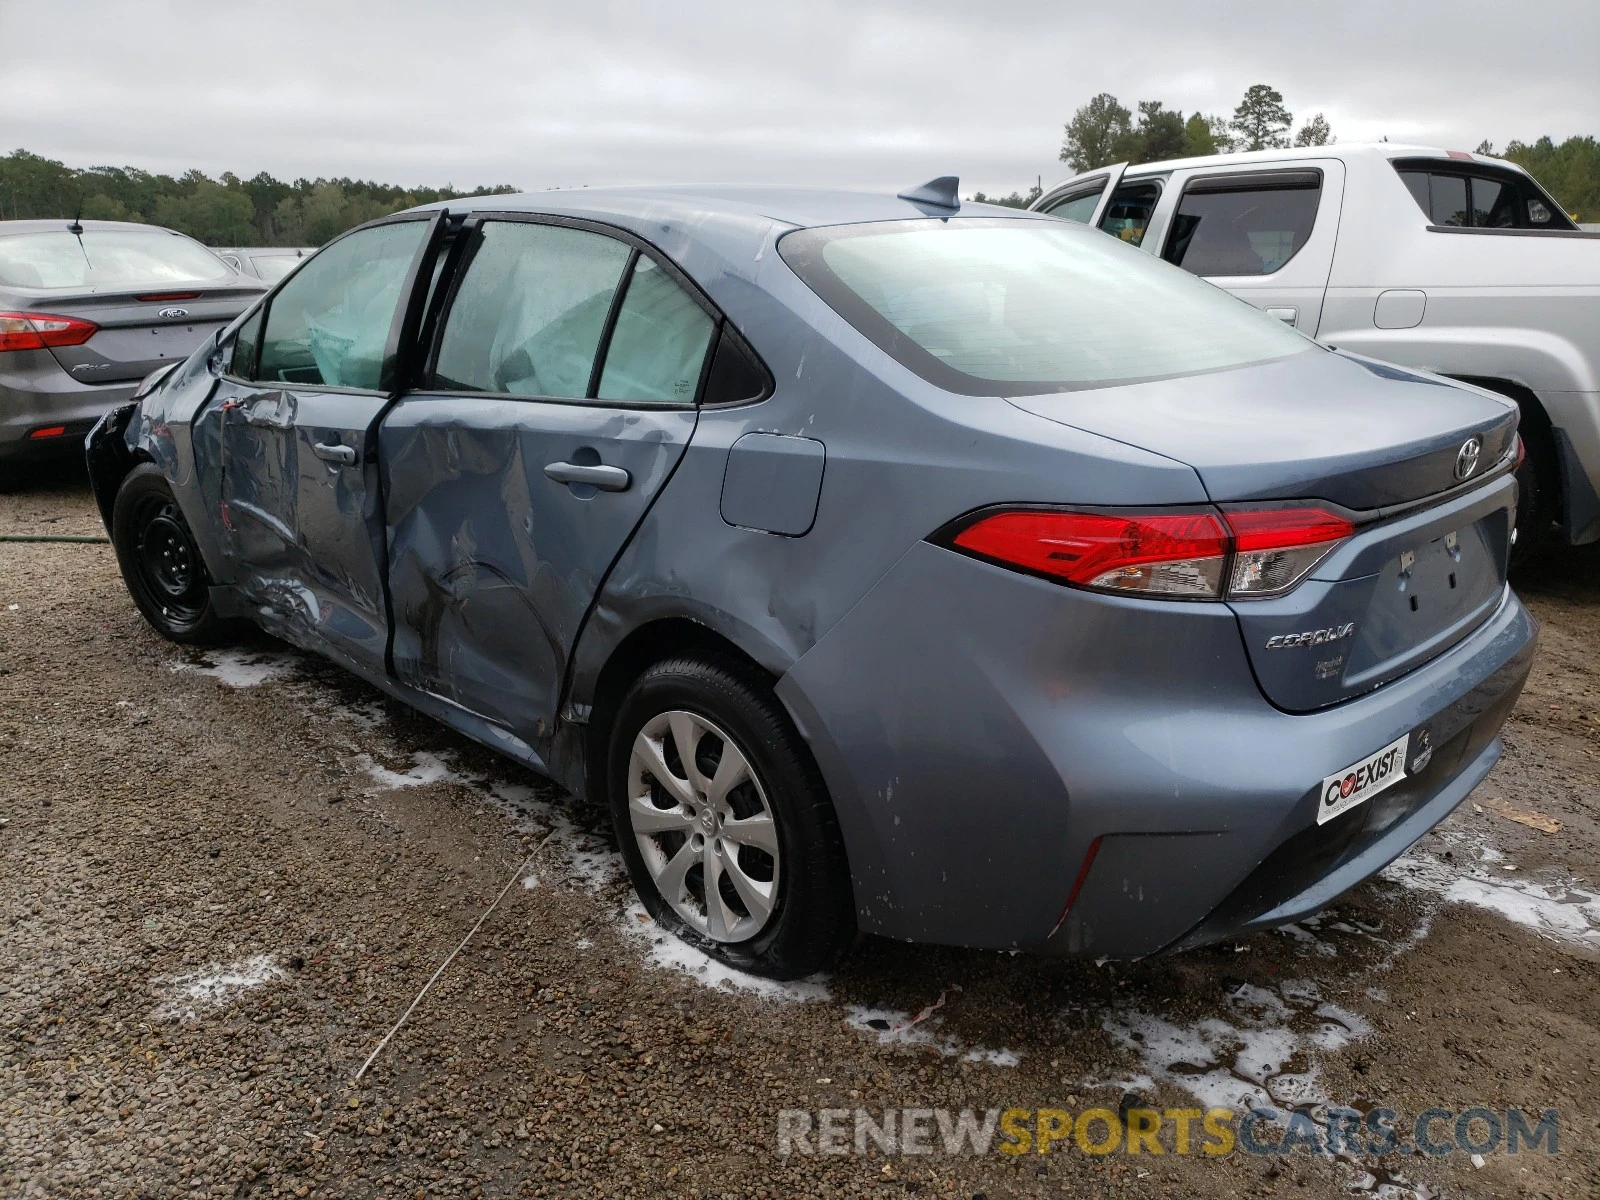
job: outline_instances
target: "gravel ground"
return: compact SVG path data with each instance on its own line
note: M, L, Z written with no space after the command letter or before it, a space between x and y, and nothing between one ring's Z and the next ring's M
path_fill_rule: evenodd
M105 545L0 544L0 1195L25 1197L312 1196L1116 1196L1229 1197L1246 1195L1591 1196L1600 1193L1600 895L1600 553L1552 555L1518 583L1544 625L1540 663L1506 733L1507 755L1482 789L1395 868L1306 925L1182 957L1134 964L1053 961L863 941L831 978L782 987L721 974L659 939L632 903L601 822L540 781L326 666L267 642L201 655L161 642L136 616ZM1427 1107L1560 1110L1560 1154L1351 1157L1141 1154L778 1156L779 1109L1183 1107L1245 1098L1390 1106L1408 1120ZM82 479L47 477L0 500L0 532L96 533L99 524ZM352 1079L390 1026L513 876L518 880L359 1084ZM1557 820L1550 834L1512 818Z

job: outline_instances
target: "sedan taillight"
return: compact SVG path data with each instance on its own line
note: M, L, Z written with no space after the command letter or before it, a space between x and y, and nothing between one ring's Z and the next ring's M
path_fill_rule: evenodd
M79 345L88 341L99 329L94 323L76 318L46 314L25 312L0 312L0 352L31 350Z
M1349 520L1318 506L1298 506L1255 509L1191 509L1131 513L1017 509L985 513L958 529L948 542L954 548L992 562L1093 590L1180 599L1262 598L1290 591L1355 528Z

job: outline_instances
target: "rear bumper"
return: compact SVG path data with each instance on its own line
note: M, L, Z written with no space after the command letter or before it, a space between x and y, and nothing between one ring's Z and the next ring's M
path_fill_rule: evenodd
M96 386L81 384L71 377L44 351L12 353L1 357L17 361L0 362L0 460L35 459L61 453L82 454L84 436L104 413L132 397L138 381ZM29 437L35 430L66 426L65 435L41 439Z
M813 748L840 815L864 931L919 941L1132 958L1293 919L1322 905L1384 865L1453 808L1485 774L1498 754L1497 732L1530 670L1536 627L1509 588L1486 622L1440 657L1358 699L1310 714L1287 714L1267 703L1250 672L1236 618L1224 605L1142 601L1090 594L1008 572L929 545L918 545L778 683L778 691ZM1319 828L1315 822L1321 780L1424 725L1430 730L1435 758L1422 772ZM1062 913L1092 849L1094 858L1069 913Z

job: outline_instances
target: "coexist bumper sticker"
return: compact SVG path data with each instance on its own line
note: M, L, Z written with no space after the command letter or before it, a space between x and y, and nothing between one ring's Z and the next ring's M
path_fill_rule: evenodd
M1409 732L1370 756L1324 779L1321 786L1317 815L1319 825L1366 801L1405 777L1406 752L1410 736Z

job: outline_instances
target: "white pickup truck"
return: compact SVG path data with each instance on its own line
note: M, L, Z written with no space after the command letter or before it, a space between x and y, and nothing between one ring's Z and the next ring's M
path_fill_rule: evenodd
M1517 531L1525 549L1558 526L1572 545L1600 540L1600 234L1581 231L1529 174L1508 162L1470 153L1382 143L1277 150L1101 168L1069 179L1041 196L1032 208L1094 225L1200 275L1330 346L1471 382L1517 400L1526 451Z

